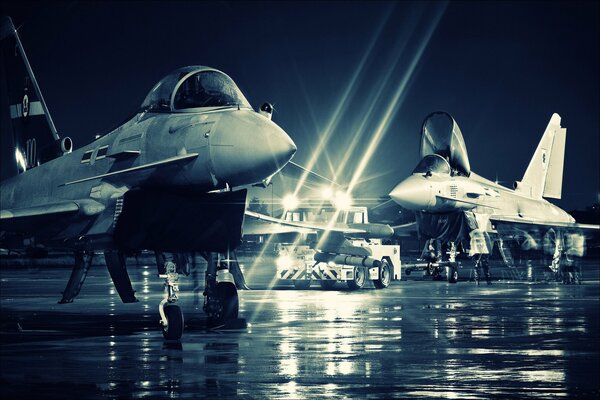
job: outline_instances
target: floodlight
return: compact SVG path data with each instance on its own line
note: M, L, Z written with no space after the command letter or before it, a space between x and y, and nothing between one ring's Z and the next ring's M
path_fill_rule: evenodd
M323 199L327 200L331 200L333 197L333 190L329 187L325 187L322 192L322 195Z
M341 191L337 191L333 200L333 202L334 206L338 209L345 209L349 208L352 204L352 198L349 193L348 193Z
M285 195L282 200L282 204L285 210L292 210L297 208L299 204L298 200L292 193Z

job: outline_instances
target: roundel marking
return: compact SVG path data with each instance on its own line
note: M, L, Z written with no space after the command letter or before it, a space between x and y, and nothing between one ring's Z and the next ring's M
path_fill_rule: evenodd
M27 117L29 113L29 101L28 96L29 95L25 94L22 101L22 115L23 117Z
M547 162L548 162L547 158L547 154L545 149L542 149L542 165L544 170L548 169L547 168Z

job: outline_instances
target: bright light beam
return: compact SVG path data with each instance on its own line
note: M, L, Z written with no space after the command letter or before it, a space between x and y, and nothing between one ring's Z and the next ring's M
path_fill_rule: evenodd
M282 204L284 208L285 211L291 210L295 210L299 205L299 201L297 197L293 194L290 193L285 196L282 200Z
M384 115L377 128L355 172L349 185L349 192L355 187L380 142L387 132L390 123L398 110L400 105L404 98L405 93L405 89L409 82L434 32L438 25L447 5L445 3L437 11L424 37L403 78L398 86L394 95L386 110Z
M383 93L387 87L394 71L403 54L410 37L411 37L417 25L418 19L416 18L410 18L411 24L409 28L405 30L403 35L400 36L404 38L400 44L395 46L394 52L396 55L393 61L383 77L379 81L379 83L375 91L370 97L368 103L369 105L360 124L356 130L350 144L344 153L345 153L334 176L334 180L337 180L338 175L345 170L347 164L351 158L355 149L363 135L367 125L370 120L378 102L377 100L382 98Z
M394 6L393 4L389 11L385 13L383 20L380 24L367 48L365 53L357 67L344 92L341 97L341 99L336 108L320 138L319 142L310 159L305 168L311 171L328 141L331 134L337 126L341 116L345 111L356 87L356 82L361 75L367 61L370 57L373 50L391 14L391 10ZM308 176L308 172L304 172L294 192L296 196L299 192Z
M349 189L345 192L349 194L361 175L373 154L379 142L386 132L390 121L395 113L397 105L409 80L413 73L422 55L446 8L445 2L437 13L431 26L427 33L425 38L412 62L408 71L398 88L376 132L353 177ZM362 70L391 12L386 15L368 48L366 53L358 67L333 115L332 116L322 137L307 166L308 170L312 169L329 138L330 134L337 125L340 116L347 106L349 96L353 91L356 81ZM304 172L294 192L295 195L304 184L309 172ZM318 240L317 249L328 239L329 231L325 231ZM339 214L340 210L336 210L333 218L326 224L329 230L335 223ZM261 257L269 245L273 236L270 236L263 246L260 255ZM252 315L253 318L262 311L263 300ZM265 291L263 298L269 295L269 291ZM254 266L258 263L255 259ZM273 284L276 278L272 281Z
M380 24L367 48L365 54L361 60L343 94L340 101L321 136L321 138L296 186L293 193L296 197L303 186L309 174L328 141L331 134L337 126L340 117L346 109L359 77L361 75L365 65L371 54L388 20L395 5L392 5ZM265 242L258 256L253 263L253 268L255 268L267 249L270 245L273 236L271 235ZM336 211L335 218L328 224L331 228L335 222L338 214ZM261 306L259 306L253 314L253 318L257 314L261 312ZM268 295L268 290L264 295ZM294 244L297 244L297 239Z

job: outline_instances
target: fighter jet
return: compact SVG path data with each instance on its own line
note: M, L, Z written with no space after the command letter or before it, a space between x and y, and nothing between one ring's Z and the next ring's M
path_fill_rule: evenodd
M492 250L494 241L498 243L500 252L506 261L512 259L502 240L515 239L524 247L544 247L553 257L553 266L557 268L563 251L580 254L583 250L581 235L582 230L599 230L600 226L575 223L574 218L544 198L561 199L566 129L561 126L561 116L553 114L522 179L514 183L512 190L472 173L462 132L452 116L444 112L435 112L426 117L422 126L420 152L421 160L408 178L399 183L390 193L390 197L398 204L416 213L419 234L426 239L435 239L454 244L461 241L469 244L471 254L476 256L476 280L482 272L489 278L487 259ZM448 280L456 283L457 271L453 267L448 273Z
M0 183L0 248L33 252L53 250L69 251L75 255L75 264L61 302L70 302L79 292L95 252L104 252L107 266L118 293L124 303L137 301L126 268L126 256L145 250L156 251L160 276L165 278L166 296L159 306L164 337L178 340L184 328L183 314L177 305L178 275L184 266L176 264L178 253L199 252L210 260L206 275L205 310L210 318L218 321L237 318L238 308L237 292L226 264L220 262L219 254L233 249L240 243L247 191L235 188L264 181L276 173L292 158L297 148L289 136L271 120L271 107L266 103L256 113L230 77L218 70L203 66L190 66L177 69L158 82L151 90L135 114L120 126L81 148L75 149L71 138L59 136L11 18L3 17L0 34L3 93L7 95L10 126L2 126L2 135L13 135L14 174Z

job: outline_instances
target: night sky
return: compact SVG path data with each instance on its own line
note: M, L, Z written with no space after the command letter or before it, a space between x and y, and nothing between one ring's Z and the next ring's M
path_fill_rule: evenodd
M599 200L599 6L597 2L398 2L333 2L262 3L240 2L132 2L2 3L1 14L12 16L60 135L73 137L76 148L91 141L96 133L105 133L135 112L153 85L172 70L182 66L198 64L219 68L233 78L256 109L265 100L275 104L274 121L287 131L299 148L293 161L307 165L323 137L327 137L314 169L347 185L365 154L369 155L353 190L354 197L373 198L385 195L417 165L420 127L425 115L442 109L454 115L464 135L472 169L478 174L510 186L514 180L520 179L553 112L559 113L568 132L562 200L554 202L567 210L586 207ZM277 192L289 190L278 183Z

